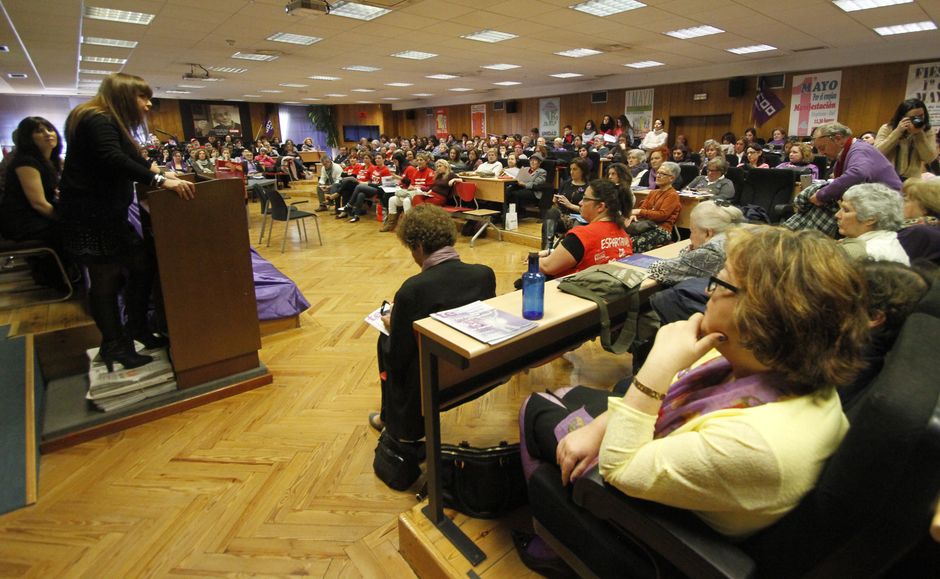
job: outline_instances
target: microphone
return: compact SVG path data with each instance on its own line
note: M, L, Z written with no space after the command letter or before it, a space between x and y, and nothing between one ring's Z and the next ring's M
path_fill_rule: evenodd
M174 141L178 143L180 141L179 140L175 135L165 131L156 128L152 128L152 131L169 137Z

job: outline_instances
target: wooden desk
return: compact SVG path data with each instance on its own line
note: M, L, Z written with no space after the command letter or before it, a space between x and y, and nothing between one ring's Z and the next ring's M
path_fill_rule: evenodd
M420 356L422 405L425 423L427 458L428 505L421 510L474 566L487 557L443 512L443 500L441 495L440 430L440 412L457 406L505 382L515 373L526 368L541 365L597 336L600 326L600 316L595 303L560 291L557 280L546 283L544 315L536 328L503 343L491 347L429 317L415 322ZM522 311L522 291L516 291L490 299L485 302L498 309L517 314ZM612 325L622 324L627 314L627 304L610 304L609 311ZM685 244L672 244L653 251L649 254L665 258L675 257ZM656 285L647 281L641 287L641 304L656 290Z
M691 212L700 202L711 199L711 197L690 195L680 192L680 200L681 208L675 226L686 229L691 229ZM646 198L649 192L648 190L634 190L633 193L635 197L637 205Z
M319 151L300 151L299 154L302 163L307 164L312 164L319 163L321 159L323 153Z
M493 202L503 204L505 197L505 185L509 183L516 183L515 179L506 179L470 176L460 176L464 181L471 182L476 184L476 190L475 197L480 200Z

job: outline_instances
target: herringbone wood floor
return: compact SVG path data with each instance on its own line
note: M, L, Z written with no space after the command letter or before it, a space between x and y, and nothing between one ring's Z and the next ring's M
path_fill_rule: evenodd
M412 494L391 491L373 476L370 465L377 435L366 425L367 412L379 408L374 332L361 319L419 270L393 234L380 234L374 217L352 225L322 213L323 247L317 246L313 223L308 223L311 245L302 246L291 229L286 253L278 252L283 228L277 230L271 247L259 251L296 282L312 305L302 316L302 327L264 338L261 357L275 377L272 385L41 458L40 501L34 506L0 517L0 577L150 577L229 576L406 577L414 575L397 551L396 515L416 504ZM444 415L444 441L469 440L478 445L518 439L516 414L520 401L530 392L571 383L608 387L623 373L626 363L589 344L545 366L530 371L476 401ZM457 245L463 260L487 264L497 272L498 293L512 291L512 282L522 270L527 247L490 239L479 241L473 250L462 237ZM0 315L0 323L16 322L18 314L40 324L44 316L62 316L64 325L78 324L75 304L55 310L44 307ZM250 205L252 243L256 243L260 221L257 204ZM301 200L303 188L292 191Z

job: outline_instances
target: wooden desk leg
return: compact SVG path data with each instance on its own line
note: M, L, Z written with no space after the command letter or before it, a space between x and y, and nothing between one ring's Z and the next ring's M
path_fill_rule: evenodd
M474 567L486 559L486 554L443 513L443 500L441 492L441 451L438 382L438 358L431 350L433 346L425 336L419 338L421 377L421 393L425 424L427 467L428 504L421 510L432 523L458 550Z

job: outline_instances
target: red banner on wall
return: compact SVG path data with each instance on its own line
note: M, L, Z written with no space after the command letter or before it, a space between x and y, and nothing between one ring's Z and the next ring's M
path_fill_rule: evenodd
M486 104L476 104L471 106L470 112L471 120L471 135L483 137L486 136Z
M449 133L448 126L448 110L445 108L440 108L435 110L435 133L438 138L446 137Z

